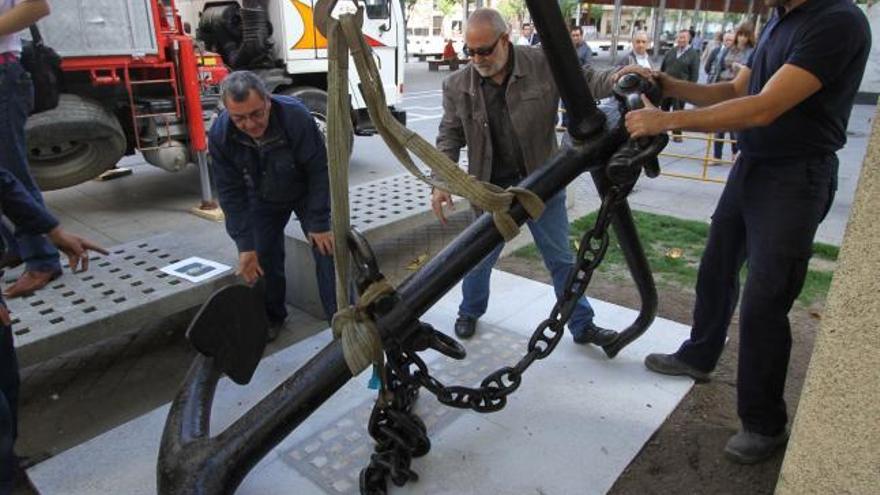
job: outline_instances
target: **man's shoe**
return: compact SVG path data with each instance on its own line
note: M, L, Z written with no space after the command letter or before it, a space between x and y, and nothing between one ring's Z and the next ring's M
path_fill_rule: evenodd
M710 379L710 374L699 370L678 359L674 354L666 354L652 353L646 357L644 363L647 368L657 373L674 376L688 376L700 383L708 382Z
M775 436L768 436L744 430L741 430L729 439L724 450L726 457L733 462L741 464L754 464L760 462L769 458L778 450L786 445L789 435L787 429Z
M578 344L593 344L601 347L613 343L618 337L618 332L608 329L600 327L591 322L578 332L572 332L573 336L574 342Z
M23 261L21 257L15 254L11 253L5 253L0 259L0 270L5 269L11 269L17 267L22 264Z
M26 270L16 282L11 285L4 291L4 295L8 298L13 298L27 296L41 289L62 275L62 270L48 271L36 271Z
M467 316L460 315L455 322L454 329L457 336L462 339L468 339L475 334L477 319Z
M274 342L278 337L285 324L286 320L281 320L279 321L270 322L268 327L266 340L268 344L269 343Z
M673 142L678 143L682 143L683 141L682 137L678 136L675 136L672 138Z

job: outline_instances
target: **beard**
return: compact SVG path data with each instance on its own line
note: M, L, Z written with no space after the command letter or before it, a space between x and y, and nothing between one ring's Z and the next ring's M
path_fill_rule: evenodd
M506 65L506 61L500 61L500 60L490 64L475 64L474 67L480 75L485 78L493 77L494 76L503 70Z

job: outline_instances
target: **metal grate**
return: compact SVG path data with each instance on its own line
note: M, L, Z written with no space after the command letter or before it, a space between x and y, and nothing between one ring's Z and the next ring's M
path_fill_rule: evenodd
M368 399L341 416L324 429L313 434L282 453L282 459L329 494L358 494L360 470L368 464L374 444L366 429L374 400ZM467 342L468 358L462 362L439 358L430 363L432 374L446 384L478 385L485 376L504 365L515 362L522 355L524 343L520 335L483 324L475 336ZM416 411L426 424L430 436L435 438L437 433L457 419L464 411L443 406L429 393L422 391L416 404Z
M71 342L89 341L89 338L57 339L71 333L88 333L89 328L100 322L104 327L111 327L111 333L120 333L137 329L134 325L143 320L144 315L160 318L185 308L182 304L198 305L207 295L189 293L203 286L213 286L223 275L199 284L174 277L160 271L164 267L192 254L183 255L179 244L170 234L149 239L116 246L108 257L91 256L89 272L72 273L66 267L64 275L45 288L32 295L6 301L13 316L12 324L15 341L22 361L29 361L29 352L45 356L57 355L73 349L64 347ZM3 280L8 283L14 282L18 274L7 274ZM130 313L135 310L142 310L136 319ZM195 297L181 297L188 294Z
M391 224L407 218L430 210L429 198L430 187L412 175L406 174L371 182L352 188L350 192L351 225L361 230L369 230L387 224Z

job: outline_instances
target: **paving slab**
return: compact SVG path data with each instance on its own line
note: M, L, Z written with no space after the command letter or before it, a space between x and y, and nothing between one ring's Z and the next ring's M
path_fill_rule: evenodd
M523 384L503 411L487 415L441 407L429 393L422 393L417 409L429 427L433 450L412 464L421 479L402 488L391 487L390 493L474 494L479 493L524 494L604 493L692 386L690 379L655 375L643 368L642 361L647 352L671 352L688 333L687 326L658 318L645 335L610 361L596 348L573 345L568 334L551 357L534 365L525 376ZM238 490L239 494L326 493L357 493L357 475L368 459L373 444L366 432L366 417L375 395L365 387L369 373L364 373L347 384L255 467ZM160 437L168 409L166 405L29 469L30 476L42 494L155 494L155 468ZM504 364L512 364L524 353L528 335L549 311L554 300L551 286L498 271L493 273L490 310L480 323L476 337L465 343L470 357L458 364L441 356L425 354L430 367L443 381L474 385L487 373ZM212 431L219 432L280 383L330 340L329 332L323 332L262 361L251 384L242 388L225 379L218 385L212 418ZM461 290L455 287L423 319L441 329L451 329ZM593 300L599 325L622 328L636 317L636 311Z
M86 347L106 338L137 330L145 325L200 305L208 296L219 288L234 282L235 276L230 269L202 282L194 283L162 272L161 268L197 254L202 254L204 250L167 233L112 247L108 256L92 255L88 272L67 273L35 294L6 301L12 314L16 348L21 367L26 367L80 348ZM22 268L7 275L6 282L13 282Z

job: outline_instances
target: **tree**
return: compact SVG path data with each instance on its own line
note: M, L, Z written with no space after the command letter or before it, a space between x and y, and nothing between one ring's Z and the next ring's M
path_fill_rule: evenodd
M414 10L418 0L405 0L402 5L404 9L404 16L405 24L407 24Z
M497 7L502 16L510 23L518 24L522 22L526 10L524 0L503 0Z
M578 5L580 4L580 0L559 0L559 5L564 19L569 22L574 18L577 10Z
M461 1L458 0L437 0L436 4L438 9L444 16L448 16L452 14L457 6Z

